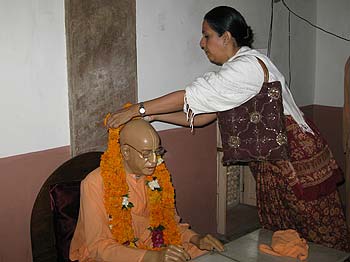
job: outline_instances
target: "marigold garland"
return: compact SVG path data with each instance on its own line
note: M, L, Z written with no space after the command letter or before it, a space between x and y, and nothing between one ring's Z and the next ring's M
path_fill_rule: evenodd
M126 208L122 206L123 196L128 195L129 189L126 180L126 176L123 165L119 142L120 128L114 129L109 129L109 135L108 148L102 156L100 165L104 186L104 202L107 213L109 217L109 224L112 234L117 242L129 246L135 246L137 240L134 235L132 225L131 208ZM156 167L153 176L147 176L146 179L150 183L153 179L157 179L162 190L153 190L148 187L148 196L150 212L150 230L157 235L160 231L164 241L164 245L172 244L177 245L181 244L180 236L175 218L174 209L174 190L169 173L164 163ZM153 242L153 248L140 244L136 247L140 248L156 250L160 248Z

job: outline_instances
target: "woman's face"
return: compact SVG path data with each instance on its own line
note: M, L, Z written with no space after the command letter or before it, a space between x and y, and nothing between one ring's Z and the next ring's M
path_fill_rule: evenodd
M205 52L210 62L211 62L217 65L221 65L227 61L229 57L227 55L227 46L224 40L224 34L220 37L217 32L214 31L207 22L205 19L202 24L202 37L200 41L200 46Z

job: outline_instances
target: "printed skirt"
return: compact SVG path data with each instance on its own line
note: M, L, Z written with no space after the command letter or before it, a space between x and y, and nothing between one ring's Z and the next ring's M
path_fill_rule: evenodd
M251 170L256 180L257 204L260 222L263 228L274 230L294 229L305 239L325 246L345 251L350 251L350 235L346 223L343 207L337 189L337 184L343 181L343 174L333 157L327 144L311 121L306 121L316 134L304 133L294 120L290 116L286 116L286 124L290 155L290 161L262 162L253 162L249 164Z

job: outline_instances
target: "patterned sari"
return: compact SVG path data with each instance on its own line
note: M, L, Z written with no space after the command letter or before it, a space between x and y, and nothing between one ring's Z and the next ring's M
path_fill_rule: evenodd
M326 142L321 136L318 130L311 122L307 121L315 134L304 133L291 117L287 115L286 122L290 154L290 161L262 162L254 162L249 165L257 183L257 203L260 222L263 227L272 230L296 229L304 239L329 247L350 252L350 235L347 227L342 204L337 189L337 184L343 181L343 174L336 163Z

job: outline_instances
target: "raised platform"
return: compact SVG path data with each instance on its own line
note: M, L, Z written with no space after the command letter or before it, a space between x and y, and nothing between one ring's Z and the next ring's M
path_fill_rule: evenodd
M205 262L227 262L231 261L244 262L296 262L300 260L287 257L279 257L266 254L259 251L259 244L265 244L270 245L273 232L265 229L259 229L255 231L230 242L225 245L225 251L221 253L209 253L203 256L194 259L194 261ZM309 255L306 261L309 262L343 262L350 258L350 253L340 251L309 242Z

